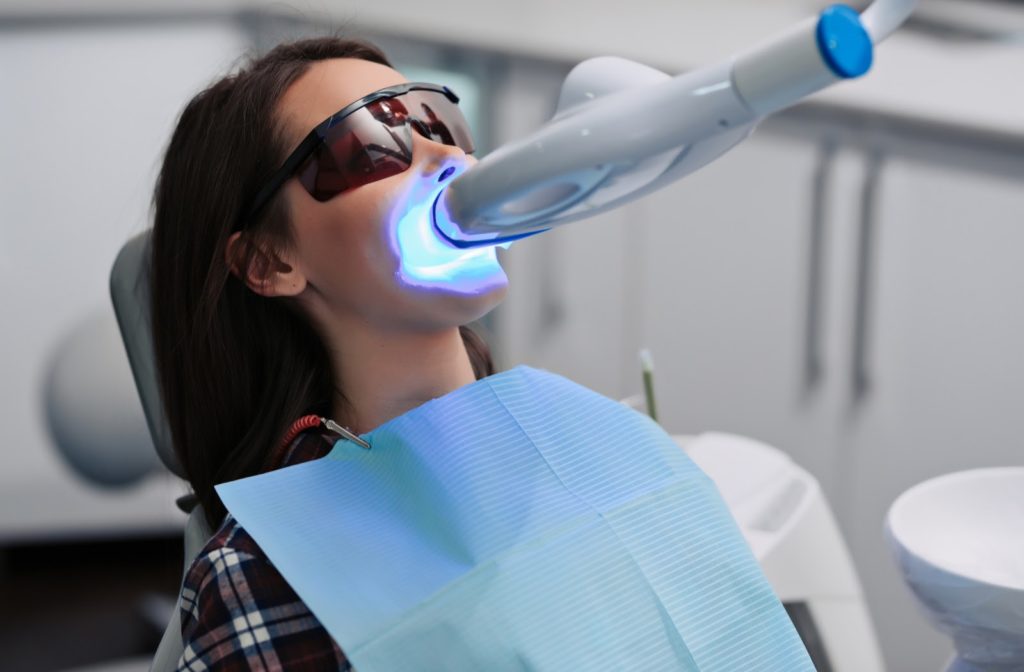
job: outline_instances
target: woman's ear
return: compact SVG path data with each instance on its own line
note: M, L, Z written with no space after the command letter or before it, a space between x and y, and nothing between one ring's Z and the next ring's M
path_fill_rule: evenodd
M265 247L253 246L250 240L242 236L242 232L235 232L229 237L225 250L225 260L232 273L244 282L252 291L265 297L288 296L296 296L305 289L307 282L306 277L293 265L287 263L279 257L278 253Z

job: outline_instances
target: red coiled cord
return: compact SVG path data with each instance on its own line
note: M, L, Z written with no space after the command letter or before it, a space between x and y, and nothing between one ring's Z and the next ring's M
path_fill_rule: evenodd
M302 417L293 422L280 445L275 453L271 462L271 469L277 468L281 463L289 446L296 437L301 433L307 430L318 426L322 424L322 419L319 415L310 414Z

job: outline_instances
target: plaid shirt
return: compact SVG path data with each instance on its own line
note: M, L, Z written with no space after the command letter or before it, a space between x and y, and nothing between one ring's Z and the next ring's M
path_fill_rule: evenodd
M198 555L186 574L183 584L180 605L184 651L177 665L178 672L255 670L264 671L286 670L291 671L352 670L351 666L337 644L272 564L253 539L229 514L221 526ZM334 441L321 433L305 432L294 440L283 460L284 466L322 457L331 449Z

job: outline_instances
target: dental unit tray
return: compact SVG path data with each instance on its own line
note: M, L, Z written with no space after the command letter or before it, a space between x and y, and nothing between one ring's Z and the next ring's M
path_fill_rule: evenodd
M919 0L876 0L861 15L846 5L834 5L780 35L727 61L673 77L644 65L617 57L597 57L578 64L564 80L554 118L533 134L495 150L446 188L433 204L434 228L453 246L465 248L505 243L617 207L677 180L715 160L747 137L761 120L836 82L864 75L872 65L874 47L907 19Z

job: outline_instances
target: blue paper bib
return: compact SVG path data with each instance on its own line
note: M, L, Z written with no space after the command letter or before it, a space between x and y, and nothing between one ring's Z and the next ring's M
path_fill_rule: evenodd
M428 671L474 672L599 670L814 671L800 640L712 483L652 420L557 375L521 366L471 384L425 404L364 435L371 450L340 440L323 459L216 486L221 499L337 642L359 672Z

